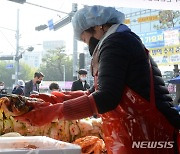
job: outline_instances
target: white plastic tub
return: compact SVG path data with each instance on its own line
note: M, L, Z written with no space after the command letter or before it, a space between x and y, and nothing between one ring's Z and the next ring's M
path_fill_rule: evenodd
M64 142L53 139L48 137L42 136L21 136L19 137L0 137L0 154L2 153L5 154L81 154L81 150L80 146L69 143Z

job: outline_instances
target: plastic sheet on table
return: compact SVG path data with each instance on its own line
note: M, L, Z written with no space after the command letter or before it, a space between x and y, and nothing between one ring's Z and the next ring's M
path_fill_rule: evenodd
M53 139L48 137L42 136L21 136L19 137L1 137L0 140L0 153L13 154L54 154L79 154L81 153L81 149L80 146L69 143L64 142Z

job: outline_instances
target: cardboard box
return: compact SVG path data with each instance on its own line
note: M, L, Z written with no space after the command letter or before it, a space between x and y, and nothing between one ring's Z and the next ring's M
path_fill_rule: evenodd
M69 143L64 142L53 139L48 137L42 136L21 136L19 137L0 137L0 154L2 153L5 154L81 154L81 150L80 146Z

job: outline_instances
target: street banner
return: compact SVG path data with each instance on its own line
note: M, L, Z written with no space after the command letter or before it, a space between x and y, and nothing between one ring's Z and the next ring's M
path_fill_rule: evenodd
M153 31L149 32L137 33L138 35L141 39L144 45L148 48L155 48L167 46L179 45L180 43L180 27L175 27L171 28L162 30Z
M117 8L118 7L135 8L153 9L162 10L180 10L180 0L75 0L72 2L84 5L97 5L112 6Z
M171 28L163 30L151 31L153 32L138 33L138 35L142 41L145 46L149 49L150 53L154 60L158 65L169 65L180 64L180 27L173 27L175 28Z
M150 54L153 58L155 62L159 65L169 65L180 64L180 45L175 45L173 46L168 46L156 48L149 48Z
M147 32L141 33L137 33L138 35L141 39L144 45L148 48L152 48L163 47L164 45L164 34L163 30L156 30L158 31Z
M171 46L169 45L179 44L180 42L179 37L180 39L180 33L179 32L180 30L179 29L175 29L173 30L168 30L164 31L164 38L165 46Z

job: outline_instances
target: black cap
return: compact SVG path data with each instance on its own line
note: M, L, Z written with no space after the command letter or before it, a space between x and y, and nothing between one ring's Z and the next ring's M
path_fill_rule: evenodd
M83 74L87 74L87 71L85 69L80 69L78 72L78 74L81 74L79 75Z

